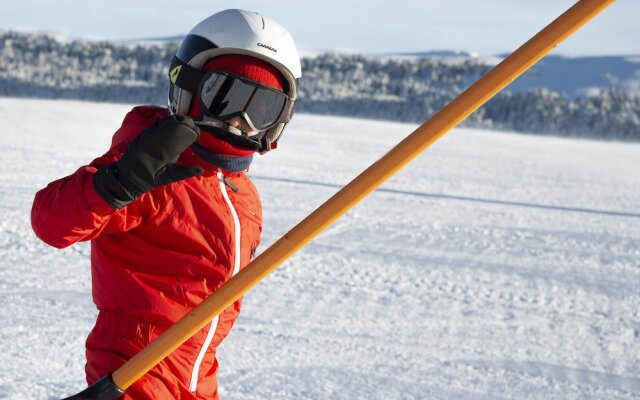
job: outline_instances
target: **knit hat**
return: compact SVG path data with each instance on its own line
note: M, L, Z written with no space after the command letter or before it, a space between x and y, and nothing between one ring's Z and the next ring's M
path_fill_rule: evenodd
M214 69L224 71L251 79L277 89L283 92L284 86L284 78L276 68L270 64L262 60L253 57L241 55L223 55L207 61L203 69L204 72Z

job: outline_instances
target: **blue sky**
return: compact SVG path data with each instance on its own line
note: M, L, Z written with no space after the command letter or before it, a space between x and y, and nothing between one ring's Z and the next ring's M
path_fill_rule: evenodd
M184 34L199 21L210 14L226 8L241 8L260 12L278 21L292 32L298 47L308 49L338 49L368 52L412 52L443 49L473 51L482 54L497 54L512 51L573 4L575 0L404 0L302 1L298 0L240 1L171 0L138 1L124 0L97 1L64 0L54 1L34 0L2 1L0 8L0 29L33 29L60 32L75 36L122 39L163 37ZM636 22L640 14L640 0L618 0L602 14L555 50L556 54L579 55L603 55L640 54L640 25Z

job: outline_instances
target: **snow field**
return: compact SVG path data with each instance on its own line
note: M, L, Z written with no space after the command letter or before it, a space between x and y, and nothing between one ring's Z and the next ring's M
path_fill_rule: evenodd
M638 284L640 275L640 144L563 139L459 129L450 133L336 223L245 296L243 312L229 338L219 349L222 399L640 399L640 325ZM39 242L30 229L29 215L33 193L50 181L66 175L105 151L129 106L82 102L0 99L0 117L3 122L0 171L0 319L0 399L56 399L84 388L84 341L96 314L90 298L89 249L85 243L60 251ZM278 150L255 160L250 172L262 196L265 220L262 251L414 129L415 125L298 114L286 132Z

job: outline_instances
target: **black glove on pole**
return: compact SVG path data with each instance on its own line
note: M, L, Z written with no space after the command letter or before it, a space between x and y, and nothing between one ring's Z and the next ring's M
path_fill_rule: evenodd
M92 385L78 394L62 399L63 400L115 400L121 398L125 391L120 388L113 382L112 375L108 374Z
M99 168L93 177L93 185L100 196L115 208L121 209L137 198L141 194L152 190L157 187L201 174L204 170L197 166L176 164L180 154L196 141L199 136L199 130L190 118L181 116L171 116L157 122L139 134L131 143L118 162Z

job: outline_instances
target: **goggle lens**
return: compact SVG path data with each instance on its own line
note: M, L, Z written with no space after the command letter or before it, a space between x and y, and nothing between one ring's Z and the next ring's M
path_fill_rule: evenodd
M211 71L206 74L200 87L199 96L204 112L216 118L223 120L237 116L243 116L252 129L262 132L280 122L286 104L289 100L287 95L275 89L248 79L230 74L217 71Z
M281 95L274 95L274 90L257 90L247 107L246 112L256 127L261 127L264 129L273 125L277 122L281 114L287 99L283 93L277 92Z

